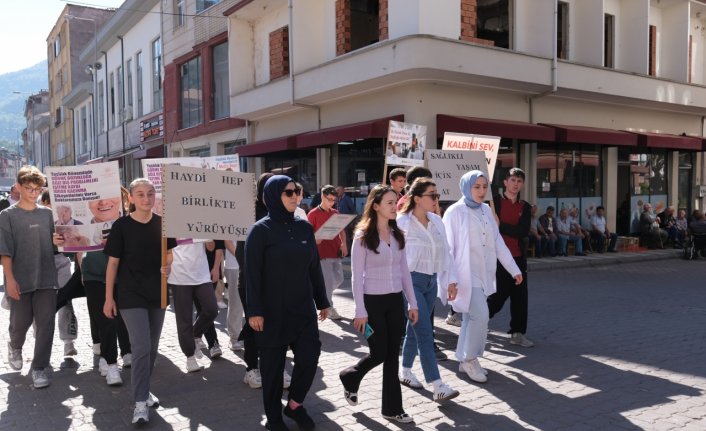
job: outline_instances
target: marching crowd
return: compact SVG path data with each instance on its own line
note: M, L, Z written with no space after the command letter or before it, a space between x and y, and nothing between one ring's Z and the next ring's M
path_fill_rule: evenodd
M333 306L333 291L343 283L341 259L350 253L354 310L352 328L366 338L370 353L339 371L344 399L353 407L364 401L357 393L367 373L382 363L382 417L402 424L414 421L404 410L401 385L420 388L426 383L432 388L432 400L444 404L460 394L441 379L434 336L434 309L438 299L452 310L453 320L461 325L455 356L461 372L474 382L487 382L487 372L480 362L485 349L489 320L511 299L510 343L525 347L534 346L527 336L527 264L523 244L530 232L533 217L532 206L519 198L526 174L516 167L505 176L503 193L486 203L490 179L481 171L466 172L459 182L462 197L441 214L439 190L425 167L415 167L406 172L395 169L390 174L390 184L372 187L354 230L343 230L335 239L319 240L313 234L340 209L353 207L341 187L324 186L315 206L307 214L299 209L303 188L290 177L265 173L257 180L256 220L245 241L180 242L162 238L162 218L153 212L156 191L149 179L135 179L123 193L124 216L115 219L105 239L103 250L76 254L74 274L66 256L56 250L68 240L56 230L47 192L39 199L47 180L36 167L26 166L18 172L14 201L0 213L0 256L5 278L4 304L9 310L8 366L19 372L23 366L22 350L29 327L35 326L35 342L30 374L35 389L50 386L48 373L57 311L65 356L75 355L76 326L70 300L86 295L95 355L100 355L99 371L110 387L123 384L118 359L124 370L130 367L135 424L149 422L149 410L160 402L150 391L150 378L153 371L166 311L161 304L161 279L167 277L186 373L199 372L204 349L214 358L223 355L213 323L222 305L214 292L224 276L227 283L227 319L228 348L243 351L246 368L244 381L250 388L261 388L268 430L289 430L282 416L292 419L302 430L316 427L303 405L314 380L321 351L318 321L342 318ZM411 372L417 356L421 365L424 384ZM285 370L288 349L293 355L292 375ZM282 403L283 390L288 389L284 407Z

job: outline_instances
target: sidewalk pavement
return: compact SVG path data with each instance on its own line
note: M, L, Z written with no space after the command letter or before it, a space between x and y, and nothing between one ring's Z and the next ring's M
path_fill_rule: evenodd
M323 322L320 326L323 349L315 382L304 404L321 430L534 430L706 430L706 341L703 329L706 325L706 291L703 287L706 263L670 259L669 264L625 263L621 254L604 256L604 262L622 263L618 266L574 267L601 258L532 259L531 264L544 264L552 271L534 269L530 277L530 337L538 343L532 350L511 345L506 334L509 304L491 321L486 352L480 363L489 370L489 382L475 385L459 372L453 355L459 328L444 323L445 309L440 305L436 311L436 339L450 359L439 363L442 378L462 394L443 406L431 401L431 388L414 390L402 387L405 410L415 418L415 424L399 425L381 418L381 366L370 372L360 390L360 406L350 407L344 399L338 373L368 352L366 341L351 329L354 311L348 271L344 286L335 292L334 303L344 320ZM31 329L23 350L25 365L21 373L12 371L5 362L4 349L0 371L0 430L129 430L133 404L130 393L130 371L123 371L123 387L108 387L97 371L97 361L91 351L85 300L73 301L79 322L78 356L64 359L61 342L55 338L52 360L54 371L50 388L34 390L28 375L34 341ZM200 373L184 374L185 357L179 349L173 312L167 311L152 388L162 405L152 412L148 430L260 430L264 422L261 391L248 388L242 381L245 369L242 353L228 351L224 312L218 316L216 328L225 353L221 359L203 361L207 368ZM0 309L0 346L6 347L8 312ZM676 250L640 253L654 259L674 258ZM418 360L413 370L421 381L423 377Z

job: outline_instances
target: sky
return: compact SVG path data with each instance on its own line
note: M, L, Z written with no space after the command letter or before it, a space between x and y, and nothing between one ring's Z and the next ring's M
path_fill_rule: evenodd
M62 0L25 0L15 1L3 0L3 11L0 15L0 65L0 74L24 69L46 59L47 45L46 38L55 24L67 2ZM118 8L124 0L74 0L70 3L88 6L105 8L109 7Z

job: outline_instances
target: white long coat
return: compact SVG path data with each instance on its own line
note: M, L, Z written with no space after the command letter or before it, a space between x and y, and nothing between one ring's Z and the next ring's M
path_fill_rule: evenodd
M491 209L487 204L482 204L479 210L473 210L467 206L462 198L448 208L443 217L443 222L446 228L447 239L454 262L458 279L458 293L456 299L449 302L457 312L468 312L470 307L472 289L474 285L482 287L486 297L496 292L496 276L497 260L513 277L522 273L516 264L500 233Z

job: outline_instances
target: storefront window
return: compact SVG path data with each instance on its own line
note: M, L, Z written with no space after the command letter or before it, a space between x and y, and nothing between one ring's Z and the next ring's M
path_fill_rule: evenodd
M553 206L558 214L560 209L576 210L581 224L588 229L590 225L590 218L598 205L602 205L601 166L601 158L600 147L596 145L561 144L538 143L537 148L537 202L539 214L545 213L547 206Z
M301 183L304 189L304 198L310 197L317 192L317 167L316 150L312 149L309 150L285 151L268 155L265 158L265 171L280 175L286 175L298 182Z
M678 209L687 211L687 215L691 213L692 209L691 201L693 180L692 182L693 169L694 153L690 152L679 152L679 165L678 188Z
M336 149L338 156L338 176L334 185L345 187L347 194L353 198L359 213L367 197L367 191L375 184L382 183L384 166L383 139L379 138L371 138L336 144ZM388 171L393 168L388 167Z
M668 200L668 187L667 150L659 149L650 149L644 153L637 153L632 150L620 148L619 153L618 182L618 194L619 204L616 230L619 235L639 234L639 219L644 203L651 203L654 213L658 214L666 208Z
M519 165L515 147L513 144L513 139L503 138L501 140L491 186L492 186L492 194L502 193L504 190L504 185L503 181L511 168L520 166Z

